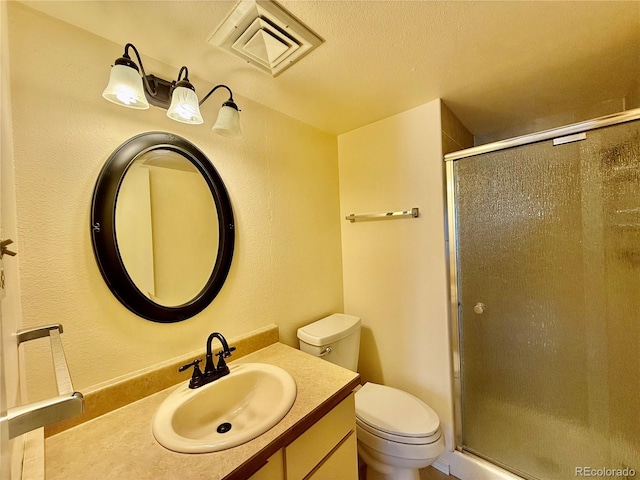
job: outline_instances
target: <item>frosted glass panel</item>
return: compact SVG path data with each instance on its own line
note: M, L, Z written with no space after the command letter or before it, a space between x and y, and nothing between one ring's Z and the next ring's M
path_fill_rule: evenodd
M634 122L587 132L587 140L556 146L549 141L458 160L454 164L461 368L463 448L530 479L559 480L577 478L577 468L633 469L640 478L640 124Z

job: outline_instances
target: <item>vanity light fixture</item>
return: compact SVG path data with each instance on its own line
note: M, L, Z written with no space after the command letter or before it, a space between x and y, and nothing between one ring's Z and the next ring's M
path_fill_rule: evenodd
M233 99L232 91L228 86L220 84L213 88L199 101L194 87L190 82L188 76L188 69L185 65L180 69L177 80L168 81L145 72L139 52L133 44L127 43L124 48L123 56L115 60L111 70L109 82L102 95L106 100L125 107L136 109L148 109L150 104L167 109L167 116L176 121L189 124L203 124L203 118L200 112L200 107L217 89L222 88L227 90L229 94L228 100L223 103L212 130L220 135L235 138L242 137L239 120L239 109ZM138 65L129 56L129 49L133 49L138 61Z

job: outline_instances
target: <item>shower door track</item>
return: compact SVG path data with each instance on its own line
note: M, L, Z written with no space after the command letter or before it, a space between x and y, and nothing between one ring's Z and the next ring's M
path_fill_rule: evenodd
M459 314L457 255L456 203L454 181L454 162L461 159L506 149L577 134L640 119L640 107L631 110L561 127L499 141L462 150L444 155L446 178L447 216L447 238L449 262L450 300L451 324L451 339L453 378L455 449L463 453L462 442L462 401Z

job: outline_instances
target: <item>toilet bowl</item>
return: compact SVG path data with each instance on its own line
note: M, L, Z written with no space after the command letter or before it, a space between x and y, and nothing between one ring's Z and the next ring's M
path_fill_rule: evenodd
M444 440L437 415L428 405L409 393L391 387L368 382L355 393L356 429L358 453L367 466L367 480L419 480L419 469L432 464L444 450ZM301 350L354 371L358 363L361 322L359 317L343 314L334 314L298 329L297 333Z
M437 414L426 404L414 396L395 388L368 382L355 393L356 413L356 430L358 442L358 452L367 465L367 480L419 480L419 470L433 463L444 450L444 440Z

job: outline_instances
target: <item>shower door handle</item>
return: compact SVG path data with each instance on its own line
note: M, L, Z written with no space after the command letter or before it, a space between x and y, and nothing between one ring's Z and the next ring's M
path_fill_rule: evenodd
M474 312L479 315L483 313L486 307L484 303L480 302L478 302L474 307Z

